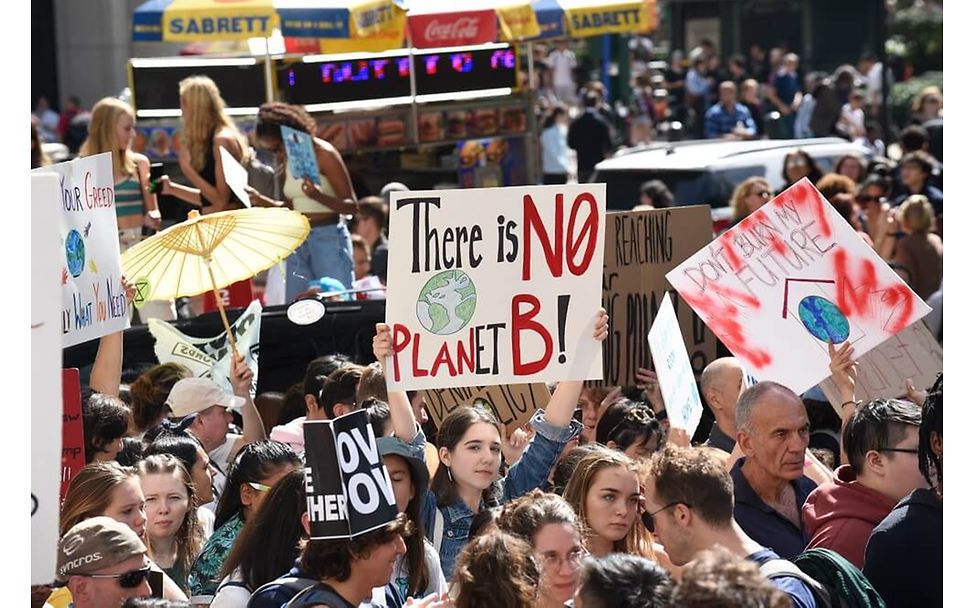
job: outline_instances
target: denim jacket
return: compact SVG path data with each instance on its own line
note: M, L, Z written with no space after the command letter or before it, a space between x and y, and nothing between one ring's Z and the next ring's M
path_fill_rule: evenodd
M509 470L507 476L499 480L502 490L501 503L506 503L534 489L542 487L565 445L580 433L582 425L573 419L568 427L557 427L545 422L542 409L535 413L530 422L536 432L520 458ZM443 574L448 582L451 578L456 558L468 540L469 531L474 514L462 500L458 499L452 504L439 508L434 494L427 489L421 504L421 515L427 537L432 543L437 509L441 512L444 520L442 542L439 552ZM421 448L425 439L421 432L410 444ZM486 508L485 502L481 501L480 509Z

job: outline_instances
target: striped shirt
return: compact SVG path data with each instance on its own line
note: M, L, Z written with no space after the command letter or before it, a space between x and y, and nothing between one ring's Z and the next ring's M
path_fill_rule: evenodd
M134 216L143 214L143 198L140 184L137 178L130 176L115 185L115 201L117 217L123 217Z

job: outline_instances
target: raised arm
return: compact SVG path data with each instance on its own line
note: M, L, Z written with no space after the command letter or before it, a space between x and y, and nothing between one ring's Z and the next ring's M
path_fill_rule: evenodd
M123 330L103 336L99 339L99 347L90 374L89 385L92 390L103 394L117 397L119 395L123 360ZM132 306L135 293L135 286L122 275L120 282L127 299L128 305Z
M853 358L854 350L851 344L846 342L837 349L834 344L829 343L830 369L833 380L839 388L841 400L839 404L832 404L841 418L840 443L840 464L847 464L848 460L841 437L847 423L854 413L857 405L854 394L856 381L858 373L858 362Z
M388 391L390 412L395 436L410 444L417 435L417 425L414 413L407 395L404 391ZM392 355L391 327L384 323L376 323L376 334L373 340L373 353L382 366L383 375L386 373L386 358Z
M234 394L245 401L242 409L243 425L243 437L234 448L234 453L249 443L265 439L266 433L262 419L255 405L251 394L251 390L254 374L244 360L242 355L235 353L231 360L231 382Z
M319 139L315 139L315 149L317 162L322 173L328 180L335 192L335 196L331 196L322 191L320 187L306 177L302 185L302 190L305 195L315 200L324 206L322 211L330 210L342 214L354 214L357 210L357 199L351 183L351 179L346 166L339 152L331 144Z
M583 381L561 381L556 388L545 411L544 418L546 422L556 427L567 427L572 419L583 385ZM608 315L605 309L600 308L597 314L593 335L596 340L602 341L608 336Z

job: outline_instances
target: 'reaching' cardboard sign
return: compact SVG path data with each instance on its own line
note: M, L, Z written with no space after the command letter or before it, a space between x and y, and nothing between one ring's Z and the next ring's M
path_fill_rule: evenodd
M312 539L348 539L381 528L396 518L398 510L390 478L379 451L374 433L364 409L330 420L307 420L303 426L306 453L305 486Z
M829 375L828 343L852 342L859 357L929 313L930 309L861 238L805 177L730 229L666 275L672 285L718 337L758 380L776 380L800 394Z

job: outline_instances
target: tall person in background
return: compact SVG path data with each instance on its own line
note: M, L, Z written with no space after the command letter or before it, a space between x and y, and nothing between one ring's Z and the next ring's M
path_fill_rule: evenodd
M233 194L225 179L222 161L219 149L224 147L236 161L245 164L251 158L252 152L245 137L228 116L219 90L213 80L205 76L191 76L181 81L179 87L182 128L177 152L181 171L193 187L188 187L163 179L163 194L172 195L192 205L199 206L203 215L240 207L240 203Z
M259 145L274 154L279 168L285 175L283 192L285 201L275 201L251 189L251 203L256 206L286 206L307 216L312 228L307 240L287 259L286 300L290 302L309 288L309 282L316 282L324 276L339 280L346 289L350 289L353 281L353 260L351 238L343 216L356 214L358 205L349 174L341 155L332 144L314 136L315 122L301 107L278 102L262 104L257 115L256 136ZM311 135L319 173L319 186L306 176L301 180L292 174L281 129L282 125Z
M117 98L107 97L97 102L92 110L87 139L80 146L79 157L86 157L108 152L112 153L113 179L115 194L115 204L120 254L143 239L143 229L158 230L161 226L161 218L155 194L149 190L149 159L144 155L134 152L131 148L135 133L135 115L132 107ZM140 318L143 322L150 318L169 320L175 319L175 309L172 301L150 301L143 304L139 311Z

